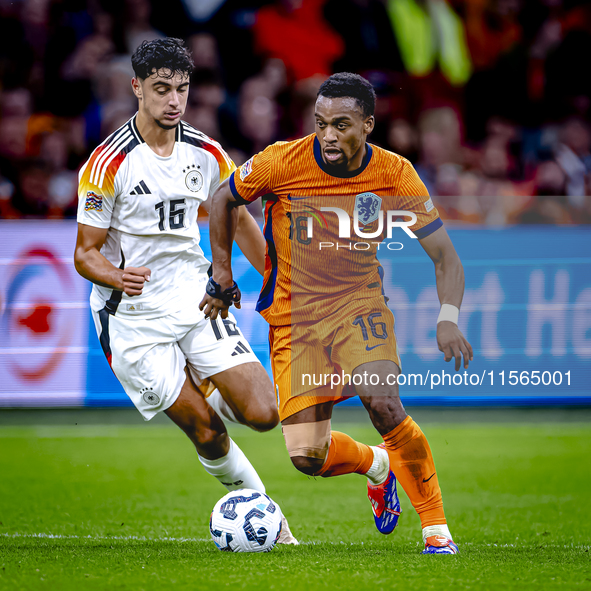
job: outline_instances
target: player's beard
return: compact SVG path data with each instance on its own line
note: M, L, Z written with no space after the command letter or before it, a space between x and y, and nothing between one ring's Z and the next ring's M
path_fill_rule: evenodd
M179 120L176 124L172 125L166 125L162 123L157 119L155 117L155 122L158 126L164 130L168 131L176 129L180 123L180 118Z
M336 174L337 176L347 172L348 161L345 156L343 162L335 163L327 161L324 161L328 168Z

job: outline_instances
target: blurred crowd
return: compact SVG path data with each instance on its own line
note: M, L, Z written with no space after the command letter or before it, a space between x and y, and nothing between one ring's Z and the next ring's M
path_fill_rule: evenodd
M73 217L76 211L77 171L94 147L132 116L138 105L131 92L131 54L143 40L167 36L184 37L196 63L185 120L221 143L238 165L273 141L296 138L314 131L313 106L320 83L334 71L354 71L373 82L378 96L375 128L370 141L407 157L415 166L443 216L459 223L497 225L518 223L591 224L591 2L581 0L0 0L0 218Z

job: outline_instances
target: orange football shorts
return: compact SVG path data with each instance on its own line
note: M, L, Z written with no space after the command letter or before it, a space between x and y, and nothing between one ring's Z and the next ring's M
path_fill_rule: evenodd
M282 420L306 408L332 400L337 402L356 394L351 383L353 371L362 364L373 361L392 360L400 367L400 362L394 330L394 317L382 296L373 298L350 301L332 314L316 322L297 323L292 325L271 327L269 332L271 362L280 418Z

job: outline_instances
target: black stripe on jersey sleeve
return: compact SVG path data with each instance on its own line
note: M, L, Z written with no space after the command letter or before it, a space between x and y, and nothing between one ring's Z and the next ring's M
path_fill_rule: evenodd
M128 154L141 143L133 136L132 137L128 143L121 149L121 153Z
M422 239L428 236L434 232L438 229L444 225L442 221L439 217L434 220L425 226L417 230L413 230L413 232L417 237L418 239Z
M233 196L236 202L241 205L245 205L251 203L251 202L245 199L238 193L235 183L234 176L238 169L232 173L229 177L229 185Z
M183 133L183 140L184 142L194 146L197 147L205 149L204 146L207 144L204 141L187 133Z

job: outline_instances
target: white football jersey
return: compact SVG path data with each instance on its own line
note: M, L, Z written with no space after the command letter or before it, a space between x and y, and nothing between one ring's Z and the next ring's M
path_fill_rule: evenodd
M117 268L145 266L151 270L151 280L145 284L141 296L128 296L120 291L94 284L91 295L91 308L96 311L106 308L110 314L155 318L198 304L203 297L209 264L200 246L200 234L197 222L198 208L236 168L232 161L219 144L183 121L177 128L174 149L170 157L159 157L143 140L136 125L136 115L97 147L79 173L79 188L78 223L108 229L107 238L100 252Z

